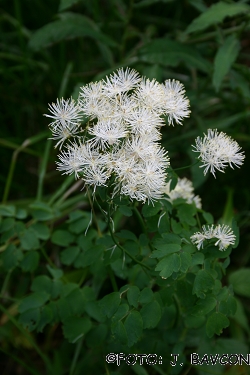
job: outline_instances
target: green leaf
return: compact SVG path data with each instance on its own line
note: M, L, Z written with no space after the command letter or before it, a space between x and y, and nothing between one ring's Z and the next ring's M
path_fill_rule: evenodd
M217 303L216 299L212 296L208 296L204 299L199 299L197 303L193 308L191 311L191 314L197 316L203 316L213 310Z
M131 311L131 312L126 319L124 325L127 334L128 342L128 347L130 347L139 340L142 334L143 328L143 323L142 318L139 312L134 310L135 311Z
M46 305L42 307L40 313L40 318L37 326L37 330L38 332L42 332L45 326L53 321L53 317L54 317L53 311L49 305Z
M4 216L13 217L16 215L16 207L13 205L7 205L1 204L0 207L0 216Z
M50 235L50 231L47 225L43 223L39 222L32 224L30 228L34 231L38 239L45 240L49 239Z
M137 238L133 232L126 230L121 230L121 231L116 233L116 236L121 238L128 239L133 240L131 241L137 242Z
M17 248L16 247L15 245L11 244L3 251L2 256L3 267L8 271L16 267L20 261L23 257L23 254L21 250Z
M201 327L205 325L206 319L204 315L200 316L186 315L184 319L185 325L187 328L196 329Z
M124 345L128 345L127 344L128 339L126 330L122 321L116 321L111 324L111 330L112 334L116 340L120 343Z
M60 11L67 9L81 1L82 0L60 0L59 8L59 12Z
M233 272L229 275L229 281L233 286L234 292L244 297L250 297L250 283L247 281L250 280L250 268L243 268Z
M63 247L67 247L68 246L74 241L75 237L74 235L73 235L69 232L65 230L56 230L53 234L51 238L51 242L55 244Z
M99 301L99 305L103 313L109 318L110 318L113 316L117 309L121 301L120 294L121 293L115 292L109 294L104 297Z
M118 211L120 211L123 215L128 217L132 216L133 212L131 208L127 206L123 205L121 205L118 207Z
M138 306L138 302L140 294L140 291L138 287L136 286L130 286L127 292L127 299L130 305L135 307L136 309Z
M37 268L39 261L39 257L40 259L39 253L36 251L31 251L27 253L26 253L24 257L20 263L20 266L24 272L32 272Z
M63 332L64 336L69 342L74 343L76 342L82 337L91 329L92 325L92 324L89 318L83 317L69 317L64 321L63 326Z
M222 333L223 329L224 328L228 327L230 323L227 317L223 314L219 312L214 312L208 319L206 325L206 331L209 338L213 337L214 334L220 335Z
M81 211L81 217L76 220L73 220L73 217L71 216L69 221L67 221L71 224L68 227L69 231L76 234L84 233L84 232L90 223L91 219L91 214L89 213L83 214Z
M60 279L63 275L63 271L60 269L54 268L49 265L47 265L47 268L51 275L54 279Z
M90 265L91 265L97 261L97 259L100 259L100 257L104 250L104 247L101 245L95 245L85 251L80 253L76 258L74 262L74 266L77 268L84 268Z
M193 217L196 213L196 209L195 205L186 204L182 204L177 206L177 215L179 218L181 223L186 223L191 226L194 226L196 223L196 221L194 217Z
M16 213L16 218L22 220L26 218L27 218L28 215L27 210L21 208L17 208Z
M206 292L214 287L214 280L213 278L206 270L202 269L203 270L199 270L195 278L193 288L193 294L196 294L198 297L203 298L205 297L205 292Z
M73 263L80 252L80 248L76 246L72 246L64 250L60 253L60 258L62 263L66 265L71 265Z
M43 202L35 202L28 207L30 207L32 216L36 219L42 221L46 221L51 219L54 218L54 214L52 208L47 204Z
M154 297L154 294L150 288L146 287L140 292L140 296L138 302L142 304L145 304L151 302Z
M144 217L150 217L156 215L158 213L162 206L161 206L160 202L154 202L154 204L150 202L149 204L144 204L142 208L142 213Z
M92 318L99 322L104 322L106 318L105 317L105 316L100 309L99 305L97 301L87 301L85 306L85 310L88 315Z
M160 274L161 277L166 279L171 276L173 272L178 272L180 268L181 264L180 258L179 254L178 254L175 253L168 256L167 256L158 263L155 269L157 271L161 271Z
M19 312L22 313L28 310L37 308L45 304L49 299L49 294L43 291L39 291L41 292L35 292L30 295L22 300L18 308Z
M250 8L247 4L239 3L234 3L218 2L211 6L203 13L195 19L192 22L188 27L185 32L190 33L197 31L203 30L207 28L212 25L217 24L221 22L227 17L232 17L242 13L247 13Z
M211 213L205 212L203 210L202 215L205 220L207 224L212 224L214 223L214 219Z
M40 319L40 310L36 308L34 308L26 311L21 314L20 315L18 319L19 323L21 323L24 327L26 329L31 332L36 328Z
M195 253L194 255L193 253L192 260L192 266L198 265L199 264L203 264L204 262L204 254L202 253Z
M52 281L52 285L51 298L54 299L58 298L64 285L62 281L58 279L53 279Z
M236 313L237 307L237 303L235 298L231 295L229 295L227 299L228 300L221 301L219 305L219 312L220 312L228 316L232 316Z
M68 12L69 13L65 12L59 15L61 19L47 24L35 32L31 37L29 42L29 46L32 50L36 51L42 49L66 39L71 39L79 37L90 37L111 46L116 46L115 42L110 38L105 35L100 31L98 29L97 25L86 17L82 15Z
M106 339L108 333L108 329L107 325L103 324L101 324L99 325L87 333L86 338L86 342L88 347L93 348L95 348L103 344L105 339Z
M165 244L167 243L162 244L159 242L155 244L155 246L158 250L153 251L151 255L149 256L152 258L162 258L173 253L179 252L181 249L181 245L177 244Z
M185 252L181 252L180 255L181 266L180 267L180 271L186 273L191 265L192 263L192 257L190 253Z
M66 301L67 305L70 306L73 315L78 315L82 314L85 310L85 300L82 291L79 287L75 289L65 297L64 296L64 301Z
M241 327L245 329L248 334L250 334L250 330L248 322L248 319L245 311L243 305L239 299L236 299L237 307L237 309L235 315L234 314L233 318Z
M196 68L206 73L212 69L212 67L208 60L204 59L195 48L166 38L160 38L154 40L141 48L139 51L139 60L148 63L155 64L159 64L165 66L171 66L175 67L181 63L183 63L194 68ZM143 206L146 207L146 205Z
M2 233L8 231L12 228L14 228L15 224L15 219L11 218L5 218L7 219L3 219L0 225L0 232Z
M171 218L171 228L174 233L179 235L180 234L182 233L183 229L181 223L177 222L175 219Z
M117 310L113 316L112 319L113 322L120 320L122 320L127 314L129 310L129 308L128 304L124 303L122 304L120 304Z
M235 61L238 55L240 48L240 44L238 40L235 36L236 35L230 35L225 39L224 43L218 50L215 57L214 66L213 81L213 85L218 93L220 87L223 80L223 79L229 71L232 65Z
M161 318L161 309L159 304L157 301L153 301L143 306L140 312L143 322L143 328L155 328Z
M74 290L78 288L79 288L78 284L74 283L68 283L64 285L61 291L60 295L62 299L66 299L64 298L68 295Z
M24 250L34 250L39 248L40 244L39 240L36 235L35 231L31 228L27 228L20 236L20 239L21 245Z
M50 295L52 290L52 281L48 276L44 275L40 275L35 278L34 279L31 285L31 290L34 292L43 292L43 291Z

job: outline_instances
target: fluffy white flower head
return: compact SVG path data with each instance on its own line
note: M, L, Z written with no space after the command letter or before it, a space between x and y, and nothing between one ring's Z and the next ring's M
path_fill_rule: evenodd
M213 225L209 226L202 225L202 232L197 232L193 235L190 238L193 244L195 244L199 250L202 248L205 240L209 240L213 238L217 239L215 246L218 246L220 251L226 250L229 245L234 245L235 243L236 237L233 232L231 228L227 225L223 224L223 225L220 224L216 226Z
M199 154L198 158L201 160L202 164L200 167L204 167L204 176L209 170L216 178L215 174L216 170L217 170L223 173L228 164L233 170L233 166L240 167L243 163L245 156L243 152L240 152L241 148L237 142L223 132L218 132L217 129L209 129L207 136L205 133L203 138L199 137L195 140L195 146L192 146L194 152L198 152Z
M82 120L82 116L80 112L80 108L79 107L72 98L70 99L64 100L62 97L61 99L57 99L56 103L49 104L49 110L51 113L51 115L45 114L44 115L53 119L55 120L49 125L56 130L57 127L61 125L61 126L69 128L73 127L78 126L80 121Z
M93 187L94 192L97 186L110 186L112 180L113 191L112 195L123 194L140 201L153 201L162 197L167 175L166 169L169 165L169 158L167 152L159 145L161 127L165 125L166 115L170 124L176 123L180 124L184 117L189 116L189 101L184 97L185 91L183 86L180 82L173 80L167 80L163 86L154 79L150 80L142 77L133 69L122 67L101 81L89 83L81 88L77 104L71 99L58 99L56 104L49 105L50 115L46 115L54 120L50 125L52 132L52 139L56 140L61 151L56 167L64 174L75 174L75 178L82 178L85 184ZM83 118L86 125L84 129L79 126Z
M202 208L201 204L201 200L199 196L195 196L194 192L194 188L192 182L186 178L182 178L178 178L178 181L174 189L170 190L170 187L171 181L167 183L165 187L164 188L164 193L165 193L169 196L169 200L172 202L176 199L181 198L185 199L188 204L190 204L194 203L197 208L200 209Z

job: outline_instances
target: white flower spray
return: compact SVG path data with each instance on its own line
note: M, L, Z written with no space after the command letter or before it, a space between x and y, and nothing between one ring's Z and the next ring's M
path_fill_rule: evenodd
M169 125L182 124L183 119L190 116L189 101L185 95L185 87L177 80L166 80L164 84L160 84L154 79L150 80L142 77L134 69L126 68L121 68L101 81L88 84L82 87L77 102L72 99L57 99L56 103L49 105L50 114L45 115L53 120L49 125L52 132L52 139L57 141L56 145L61 151L58 156L57 169L64 174L74 174L76 179L82 179L87 187L92 187L94 194L98 186L106 186L114 185L112 197L119 194L144 203L162 198L165 193L171 202L180 197L184 199L189 203L194 203L198 209L202 209L200 197L194 195L191 181L185 179L179 179L175 189L170 192L170 182L166 182L167 172L170 162L167 151L162 148L159 142L161 138L160 128L165 125L166 118ZM193 151L199 153L198 159L203 163L200 167L204 167L204 175L209 171L215 176L216 171L224 172L226 165L240 167L243 163L245 156L237 142L224 133L209 129L208 134L197 138L193 147ZM224 250L230 245L235 243L235 236L230 228L225 225L212 226L208 227L202 226L203 232L198 232L191 236L191 240L200 251L205 241L216 237L219 250ZM84 119L86 124L84 128L80 127Z
M167 80L163 85L156 81L143 78L133 69L126 68L118 70L101 81L85 85L81 89L78 101L59 99L56 104L49 105L50 115L46 115L54 120L50 125L52 132L52 139L56 140L61 152L58 156L57 169L64 174L75 174L75 178L81 178L87 186L91 186L94 193L97 186L107 186L112 176L114 185L113 194L123 194L138 201L146 202L161 198L166 184L167 173L166 169L170 164L168 153L161 146L159 142L161 135L160 130L165 124L164 118L167 117L169 125L181 124L183 119L190 114L189 101L185 96L184 86L180 82L173 80ZM87 126L82 130L81 125L83 118L87 119Z

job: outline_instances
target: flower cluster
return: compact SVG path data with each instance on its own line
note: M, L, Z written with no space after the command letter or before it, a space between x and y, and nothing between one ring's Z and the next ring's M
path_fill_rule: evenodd
M228 164L232 169L234 164L236 167L240 167L243 163L245 157L243 152L239 152L241 148L236 141L235 141L229 136L222 132L218 132L217 129L209 129L207 136L205 133L203 138L199 137L195 141L195 146L192 146L194 152L198 152L200 155L197 157L202 161L202 165L199 167L205 167L204 172L204 176L209 170L216 178L215 173L216 169L221 172L224 172L224 170Z
M56 140L61 150L57 169L66 174L75 174L75 178L82 178L86 185L92 186L94 193L97 186L107 186L111 178L114 185L113 194L123 194L139 201L153 200L161 198L167 175L166 169L169 165L169 159L167 153L158 142L161 138L160 128L165 125L164 119L167 118L169 125L180 124L184 118L189 116L189 101L185 96L184 86L180 82L173 80L167 80L163 85L154 80L142 78L134 69L126 69L120 69L103 80L82 86L78 101L59 99L57 103L49 106L51 115L46 115L54 120L50 125L52 132L52 139ZM83 118L87 124L83 130L81 124Z
M176 199L181 198L185 200L188 204L190 204L194 203L197 208L200 209L202 208L201 202L201 198L197 195L194 194L194 188L192 182L186 178L178 178L178 182L173 190L170 190L170 187L171 181L167 183L164 192L168 195L170 202L172 202Z
M229 245L234 245L235 243L236 237L233 232L231 228L227 225L220 225L220 224L216 226L213 225L209 226L202 225L202 232L197 232L190 238L192 242L192 243L196 245L198 249L203 248L203 244L205 240L209 240L214 238L217 239L215 246L219 246L219 250L226 250Z

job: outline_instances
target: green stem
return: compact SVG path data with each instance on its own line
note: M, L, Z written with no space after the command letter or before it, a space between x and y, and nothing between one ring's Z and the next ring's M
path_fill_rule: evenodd
M96 215L91 197L89 190L87 190L87 193L90 204L92 211L92 213L94 220L97 230L99 237L102 237L102 233L99 227ZM97 204L99 205L97 201L96 199Z
M120 49L120 60L123 61L124 57L126 44L127 40L128 30L131 18L132 18L133 8L134 4L134 0L130 0L129 2L127 16L124 27L124 30L121 42Z
M119 289L118 288L114 274L114 273L111 267L110 266L109 264L108 268L108 272L110 279L114 292L118 292Z
M142 217L139 211L135 205L134 204L133 209L134 211L136 216L140 223L142 229L144 233L148 238L149 242L148 243L149 246L151 251L154 251L154 249L150 241L149 235L148 235L146 227Z
M134 257L122 246L119 243L116 239L112 230L111 226L110 222L111 224L110 207L110 203L108 206L108 225L109 231L114 243L126 254L136 263L149 270L151 270L152 269L148 266L139 261Z
M74 355L70 369L69 375L73 375L75 371L75 369L79 355L80 355L80 353L83 343L84 338L81 338L76 345L76 347Z
M59 91L59 98L63 97L63 96L65 93L69 78L71 72L73 68L73 63L71 62L70 61L67 65L63 75L63 80L62 78L61 85Z
M45 151L43 155L40 169L39 176L37 194L37 199L39 202L42 198L43 184L47 166L49 155L50 150L52 142L53 141L49 140L46 142Z
M65 192L69 185L70 186L72 184L75 178L74 179L74 175L71 175L66 178L58 190L53 194L48 203L50 205L59 197Z
M9 270L4 280L0 294L0 295L4 296L4 294L7 288L8 284L12 271L13 270Z
M42 133L30 138L25 140L22 144L22 145L17 148L13 153L10 166L4 191L2 203L4 204L7 202L9 194L10 188L12 182L14 171L16 164L17 158L20 152L24 149L29 145L33 144L39 141L47 136L47 131L46 133Z
M177 168L173 169L174 172L179 170L183 170L194 166L195 165L199 163L199 159L197 160L193 163L184 167Z
M0 140L0 144L8 148L16 150L17 149L20 147L19 145L13 142L7 141L9 140L1 139ZM40 154L38 152L31 150L33 149L26 148L22 150L24 152L31 155L40 157Z

